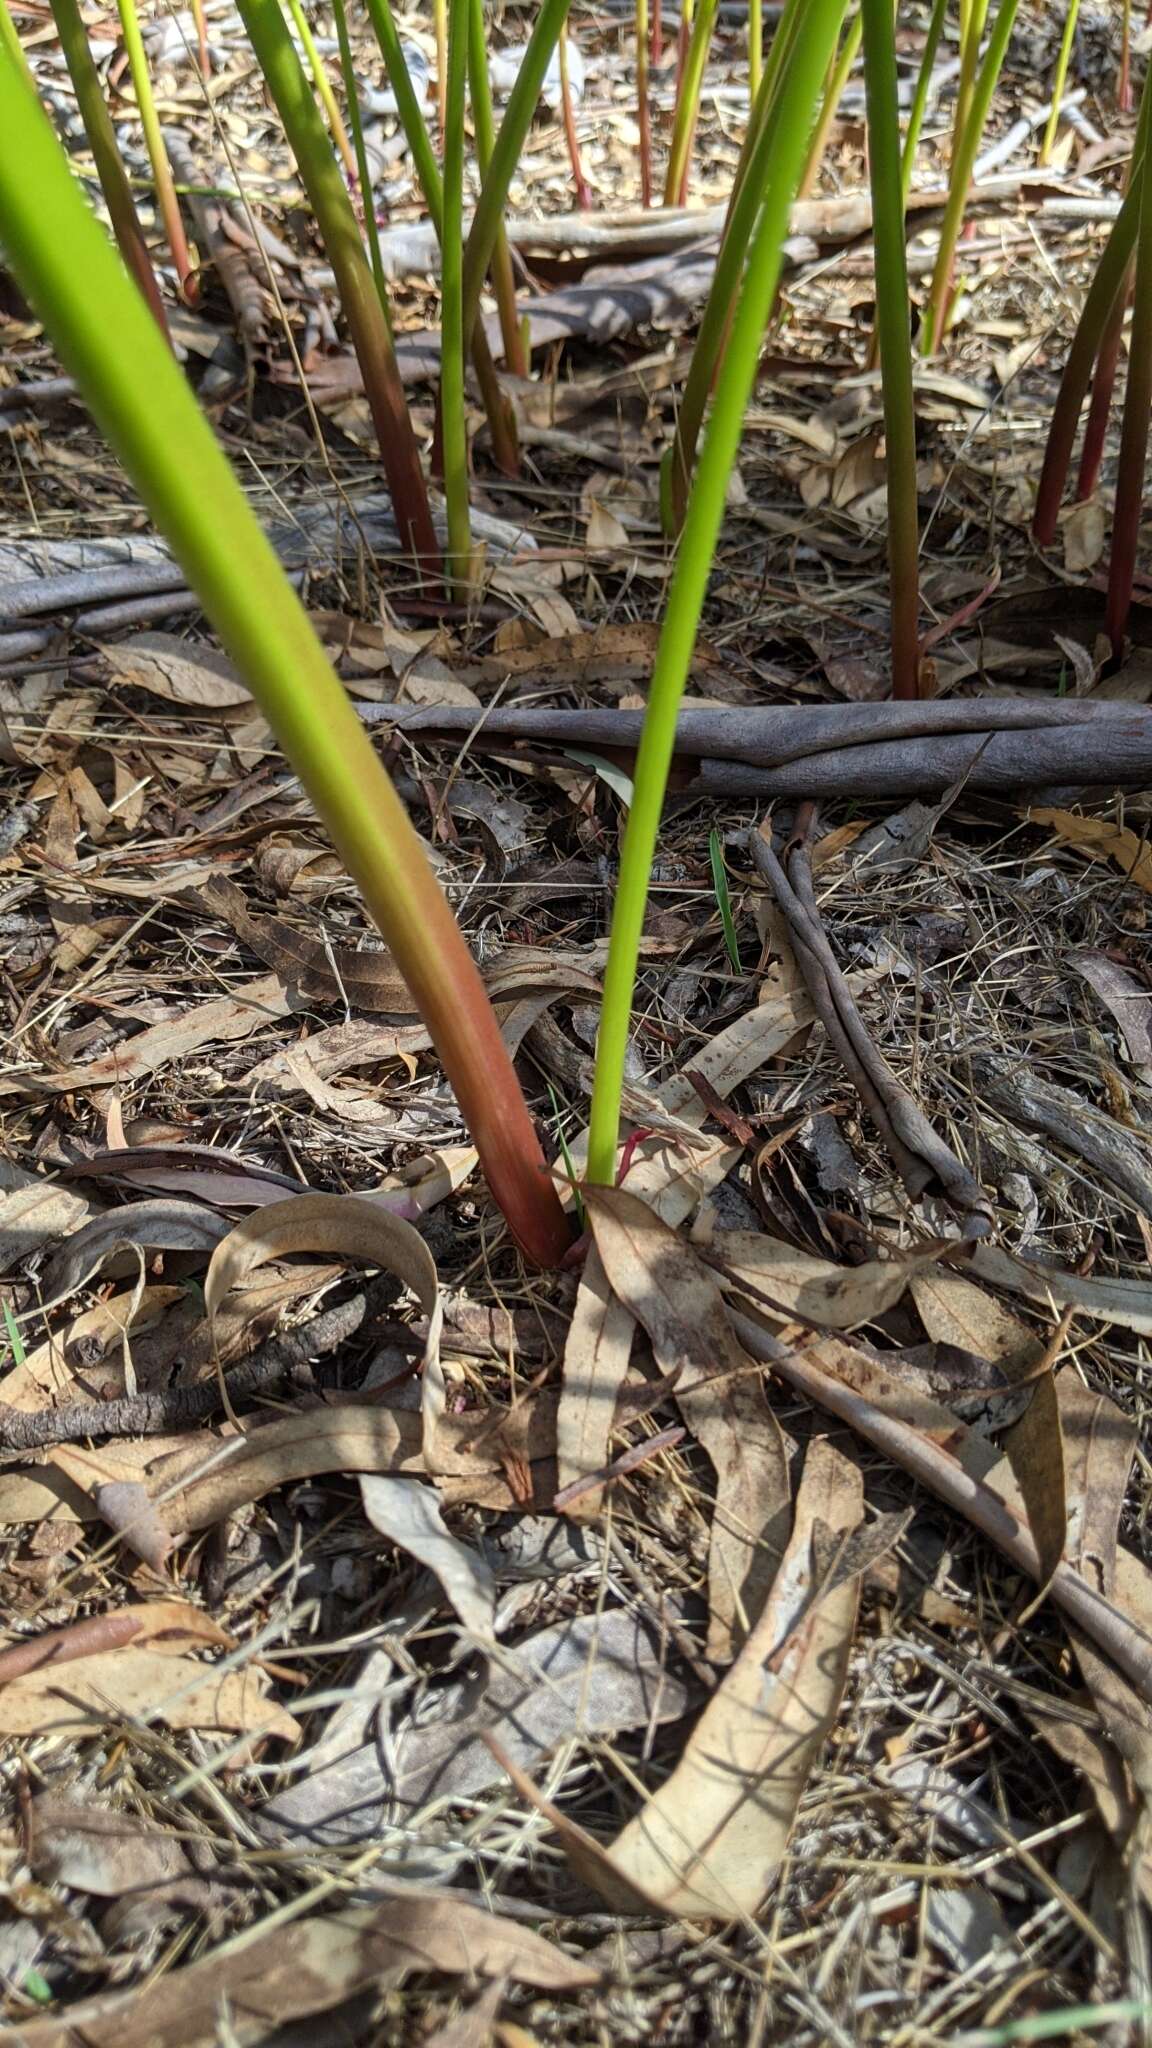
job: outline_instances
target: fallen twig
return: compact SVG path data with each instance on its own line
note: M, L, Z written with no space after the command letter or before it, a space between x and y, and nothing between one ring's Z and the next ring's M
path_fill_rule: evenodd
M93 1438L131 1438L179 1431L214 1414L224 1405L222 1386L234 1405L289 1381L311 1390L310 1361L333 1352L359 1328L367 1311L367 1297L360 1292L303 1325L271 1339L243 1363L224 1374L188 1387L178 1386L107 1402L75 1403L65 1407L28 1413L0 1403L0 1453L14 1453Z
M873 1119L910 1195L915 1199L930 1189L943 1193L962 1218L966 1236L983 1236L992 1225L988 1201L975 1178L938 1136L912 1097L894 1076L873 1043L823 929L813 887L808 836L795 840L787 852L787 874L772 848L766 828L748 835L754 866L769 885L788 922L804 982L831 1042Z

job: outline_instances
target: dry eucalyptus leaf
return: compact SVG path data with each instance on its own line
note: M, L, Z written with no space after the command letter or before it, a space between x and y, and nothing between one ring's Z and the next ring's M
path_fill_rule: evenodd
M1060 841L1091 860L1111 861L1127 880L1152 895L1152 845L1134 829L1105 819L1056 808L1033 807L1027 814L1030 823L1048 826Z
M159 1198L126 1204L94 1218L71 1235L44 1270L42 1283L45 1300L53 1303L71 1294L96 1273L109 1257L126 1249L151 1252L155 1250L212 1251L228 1233L228 1221L199 1204L172 1198Z
M228 710L252 705L251 694L227 659L211 648L159 632L143 632L119 643L103 645L98 648L118 684L142 689L173 702L201 710Z
M856 1619L859 1580L849 1577L828 1589L820 1583L813 1557L816 1524L848 1535L863 1519L863 1487L856 1467L819 1437L809 1447L796 1504L793 1532L766 1607L738 1657L705 1708L675 1769L610 1847L614 1869L670 1913L727 1920L756 1914L774 1882L811 1769L838 1711Z
M122 1388L122 1373L113 1355L130 1329L134 1337L159 1321L170 1308L184 1298L185 1289L175 1285L159 1285L142 1290L129 1289L98 1303L74 1318L69 1325L34 1348L0 1380L0 1397L6 1405L29 1413L42 1408L51 1399L70 1402L99 1397L90 1385L94 1370L99 1376L99 1396L104 1397L108 1375Z
M743 1282L780 1305L783 1312L839 1331L851 1331L886 1314L902 1297L917 1274L938 1257L938 1248L871 1261L856 1267L843 1267L798 1250L780 1240L752 1232L726 1231L717 1234L708 1249L723 1266L721 1284ZM767 1303L757 1300L758 1309L767 1309Z
M193 1657L166 1654L159 1646L140 1647L135 1640L121 1648L73 1660L58 1671L48 1664L0 1686L0 1732L7 1735L90 1734L92 1723L130 1719L152 1719L170 1728L278 1736L291 1742L301 1733L298 1721L265 1696L265 1678L253 1668L218 1673Z
M361 1475L360 1484L365 1511L373 1527L433 1573L468 1633L487 1643L493 1641L496 1583L490 1568L477 1552L451 1534L445 1525L433 1487L418 1480L395 1476Z
M70 2006L60 2014L20 2025L20 2048L140 2048L179 2042L181 2048L219 2048L222 2012L226 2014L230 2048L254 2048L283 2028L340 2005L364 1989L374 1991L413 1972L441 1971L476 1978L507 1979L549 1990L571 1992L599 1983L601 1971L564 1953L527 1927L452 1896L396 1889L371 1906L346 1906L334 1914L299 1918L262 1933L248 1931L186 1966L122 1991L107 1991Z
M765 1397L761 1369L750 1361L731 1331L716 1277L701 1266L688 1245L641 1200L624 1189L587 1188L585 1200L597 1249L613 1290L648 1334L660 1371L676 1377L674 1396L683 1418L712 1463L717 1480L709 1543L709 1656L721 1662L732 1657L759 1616L786 1540L791 1503L784 1439Z
M205 1283L205 1308L211 1325L230 1289L267 1261L308 1252L326 1253L376 1266L398 1276L416 1295L429 1321L421 1360L425 1443L428 1469L434 1469L436 1430L444 1411L445 1393L439 1348L443 1313L436 1265L422 1238L412 1225L367 1196L318 1194L297 1197L259 1210L229 1232L212 1256Z
M0 1081L0 1095L33 1096L100 1089L135 1082L209 1047L237 1042L306 1006L301 994L287 990L278 975L269 975L235 988L230 994L195 1006L182 1016L151 1026L89 1061Z
M1014 1366L1018 1373L1026 1371L1039 1357L1042 1347L1032 1331L990 1294L959 1274L942 1267L916 1273L911 1280L911 1293L928 1338L939 1343L950 1344L1004 1368Z
M1065 955L1065 962L1085 979L1109 1010L1117 1023L1129 1058L1141 1070L1143 1078L1152 1081L1152 993L1128 971L1103 953L1090 951L1072 951Z
M1052 1372L1044 1372L1036 1381L1028 1408L1005 1434L1002 1446L1018 1485L1041 1566L1041 1580L1036 1602L1043 1598L1053 1574L1064 1553L1067 1525L1064 1447L1056 1385Z
M81 1227L92 1216L92 1203L69 1187L33 1178L25 1185L12 1188L0 1195L0 1272L4 1272L61 1237Z
M1074 505L1061 521L1065 569L1071 574L1084 574L1094 569L1103 555L1105 542L1105 521L1103 508L1095 498Z
M1052 1313L1070 1306L1103 1323L1114 1323L1143 1335L1152 1336L1152 1284L1144 1281L1083 1276L1058 1268L1021 1259L994 1245L977 1245L971 1255L970 1268L982 1280L1028 1300Z

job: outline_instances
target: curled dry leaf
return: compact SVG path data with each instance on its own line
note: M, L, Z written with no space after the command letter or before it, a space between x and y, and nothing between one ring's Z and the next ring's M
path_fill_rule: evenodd
M26 1184L8 1189L0 1195L0 1272L4 1272L69 1232L78 1230L92 1215L92 1204L74 1190L54 1182L31 1178Z
M368 1196L303 1195L262 1209L231 1230L214 1252L205 1282L205 1308L212 1325L227 1293L241 1280L268 1261L307 1252L327 1253L379 1267L398 1276L416 1295L429 1321L422 1356L425 1441L428 1469L435 1469L435 1434L446 1403L439 1349L443 1311L435 1263L422 1238L410 1224Z
M734 1664L699 1718L678 1766L614 1842L609 1853L615 1871L670 1913L728 1920L758 1912L775 1878L810 1771L839 1707L856 1618L859 1574L822 1573L818 1561L818 1539L850 1537L863 1515L863 1487L856 1467L822 1438L810 1444L796 1504L794 1528L766 1606Z
M179 2042L182 2048L218 2048L224 2011L233 2048L254 2048L285 2026L337 2006L364 1989L376 1990L415 1971L445 1971L468 1978L507 1979L553 1991L575 1991L598 1983L600 1970L564 1953L525 1926L451 1896L395 1890L371 1906L349 1906L332 1915L301 1918L263 1933L245 1933L195 1962L126 1991L107 1992L73 2005L61 2014L21 2025L20 2048L154 2048L158 2042Z
M1111 1013L1119 1027L1128 1056L1146 1080L1152 1081L1152 994L1134 975L1102 952L1075 951L1067 953L1065 960L1092 988Z
M224 656L201 644L194 647L173 635L146 631L118 644L100 646L99 651L119 684L142 689L179 704L209 711L252 707L251 694Z
M710 1263L719 1266L722 1285L726 1273L736 1282L744 1282L775 1303L787 1314L826 1328L850 1332L881 1317L898 1303L917 1274L937 1259L940 1247L896 1256L888 1260L870 1260L857 1267L842 1267L798 1250L778 1239L750 1232L724 1230L706 1248Z
M228 1232L228 1221L196 1203L170 1199L158 1199L131 1203L94 1218L71 1235L45 1269L42 1282L46 1301L57 1301L73 1293L115 1253L124 1250L152 1251L156 1250L211 1251Z
M761 1373L738 1344L726 1317L718 1284L676 1232L627 1189L588 1189L585 1200L597 1249L613 1290L649 1336L660 1371L675 1376L674 1397L687 1424L712 1462L716 1477L716 1498L709 1543L709 1657L730 1659L759 1615L786 1539L790 1501L787 1461L781 1431L766 1401Z

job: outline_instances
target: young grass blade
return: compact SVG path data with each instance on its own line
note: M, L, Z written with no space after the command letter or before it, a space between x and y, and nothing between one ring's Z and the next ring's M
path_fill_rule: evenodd
M763 0L749 0L748 47L749 99L753 104L759 89L763 66Z
M1008 47L1020 0L1001 0L984 59L973 87L963 130L959 132L950 172L949 191L922 331L922 352L926 357L936 353L942 342L950 303L956 251L962 226L975 162L995 89ZM979 27L972 28L973 47L977 47L988 0L972 0L974 15L979 14Z
M76 0L52 0L52 11L115 238L127 268L135 280L162 334L167 338L168 329L157 281L115 136L115 132Z
M931 87L933 69L944 26L947 0L934 0L923 53L904 139L902 165L902 190L906 204L914 175L916 155Z
M588 1177L594 1183L612 1186L632 998L649 885L679 713L724 510L727 485L740 443L747 404L755 382L765 327L779 284L783 243L804 159L815 104L843 16L845 0L787 0L800 13L782 92L772 174L765 182L762 206L716 397L705 438L669 589L634 776L634 798L627 823L609 947L590 1123Z
M385 318L390 321L388 289L383 267L375 208L372 178L365 141L356 74L348 31L345 0L332 0L334 22L336 26L341 68L355 153L356 173L370 262L378 296Z
M197 301L198 291L171 169L160 128L135 0L118 0L118 9L131 78L152 171L157 203L178 279L181 296L189 306Z
M1049 162L1059 125L1060 113L1081 0L1069 0L1051 88L1051 105L1047 123L1037 158L1038 166L1044 166Z
M469 0L469 84L477 160L481 181L487 174L496 140L483 0ZM497 302L506 366L513 375L526 379L531 371L517 310L514 272L507 237L502 221L497 230L491 269L492 283Z
M278 110L327 251L360 369L402 542L425 576L438 563L438 550L415 436L396 362L390 329L380 302L347 191L316 104L276 0L239 0L240 12L261 69Z
M799 189L799 197L807 198L814 187L819 174L831 129L849 76L859 51L862 34L862 20L858 13L850 23L838 55L830 70L821 108L809 147L806 163Z
M306 58L316 92L322 104L331 134L350 180L356 178L358 166L332 87L300 0L286 0L292 23ZM350 109L355 103L355 95L348 100Z
M700 99L709 47L718 10L718 0L701 0L692 23L691 33L679 86L662 202L666 207L685 204L691 151L696 129Z
M448 586L461 601L466 601L470 579L471 554L463 312L463 215L466 99L470 0L449 0L447 97L444 137L440 415L441 448L448 529Z
M876 327L882 376L885 426L893 697L914 698L920 694L918 549L919 545L915 422L898 106L898 85L892 0L861 0L876 279Z
M569 1241L568 1230L496 1020L476 967L402 805L171 354L83 199L44 112L11 57L0 50L0 240L5 258L187 577L313 802L424 1016L477 1148L490 1187L527 1255L544 1265L560 1259Z
M714 827L709 835L709 854L712 879L728 958L735 972L740 973L742 969L720 832Z

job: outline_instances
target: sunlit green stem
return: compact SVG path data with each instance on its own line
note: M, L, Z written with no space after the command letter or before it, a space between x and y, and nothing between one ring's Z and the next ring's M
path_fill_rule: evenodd
M357 162L330 81L300 0L287 0L288 9L312 76L314 87L323 107L330 131L350 179L357 174Z
M167 337L168 329L157 281L115 135L114 129L76 0L52 0L52 11L112 228L122 257L162 333Z
M433 16L437 74L437 118L442 147L444 136L447 96L447 68L448 64L447 45L448 27L447 0L433 0Z
M448 529L448 579L455 596L466 599L470 577L471 545L464 356L463 289L463 215L469 0L449 0L447 94L444 139L440 413L441 448Z
M902 165L902 191L906 203L911 188L920 137L931 88L933 71L945 21L947 0L934 0L925 43L904 139Z
M860 47L862 32L862 17L858 13L850 23L839 52L830 71L821 109L812 137L800 186L800 197L808 197L819 174L832 125L835 119L843 93Z
M698 441L708 401L721 364L749 244L756 224L765 187L772 169L776 126L780 110L779 84L785 53L779 31L773 46L736 171L733 192L712 281L698 331L678 413L675 434L662 464L661 501L664 528L670 536L678 532L684 519Z
M470 334L479 311L481 294L509 190L536 109L547 69L571 0L540 0L536 19L495 140L491 161L484 179L465 249L463 289L465 332Z
M469 82L477 162L481 178L486 177L494 149L495 132L484 6L484 0L469 0ZM531 371L517 312L514 270L505 228L501 220L494 241L491 271L507 368L516 376L527 377Z
M718 8L718 0L700 0L694 17L678 93L663 194L664 206L682 205L691 150L696 128L706 63Z
M498 1025L471 957L412 826L270 545L259 527L185 381L81 195L50 125L12 59L0 53L0 237L6 260L196 593L313 802L392 952L439 1051L494 1194L528 1255L545 1264L562 1257L569 1235Z
M956 250L960 236L975 162L995 89L1008 48L1019 0L1001 0L983 61L975 81L965 128L958 136L950 172L948 197L922 331L922 351L926 356L937 352L942 340L950 301Z
M953 145L957 145L968 124L976 75L979 62L979 52L988 14L989 0L960 0L959 16L960 34L960 70L953 119Z
M359 365L402 542L425 574L437 563L438 551L413 427L396 362L393 344L345 185L314 98L276 0L239 0L240 12L265 79L277 107L334 272L341 303Z
M789 217L804 158L815 103L843 15L844 0L788 0L803 10L791 56L775 153L727 351L724 374L716 394L668 594L637 762L612 925L591 1114L588 1171L591 1182L612 1185L630 1015L651 868L655 853L680 704L689 671L712 562L724 513L727 484L741 439L746 408L755 381L766 321L775 299Z
M189 251L179 204L152 91L151 78L134 0L118 0L118 9L132 83L150 162L157 202L182 295L189 304L194 303L197 296L194 268Z
M1045 165L1049 162L1059 126L1060 114L1081 0L1069 0L1052 83L1051 106L1037 160L1039 165Z
M898 84L892 0L861 0L863 29L876 282L876 327L882 376L885 425L893 697L910 699L920 695L917 464L898 100Z
M361 200L367 246L378 297L386 320L391 323L388 289L383 267L375 208L371 171L364 136L356 74L348 32L345 0L331 0L338 39L341 68L355 153L358 186Z

